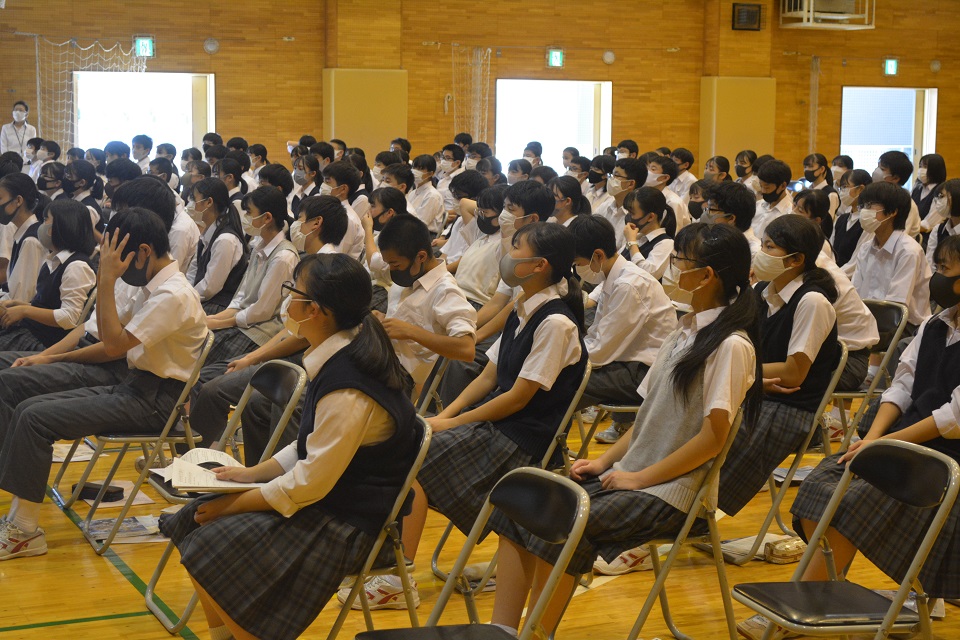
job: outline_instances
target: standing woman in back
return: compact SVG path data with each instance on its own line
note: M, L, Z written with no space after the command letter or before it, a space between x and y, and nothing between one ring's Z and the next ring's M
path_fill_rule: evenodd
M28 141L37 137L36 127L27 123L29 108L26 102L19 100L13 104L13 118L11 122L3 125L0 129L0 154L12 151L18 153L26 160L28 159L26 154Z

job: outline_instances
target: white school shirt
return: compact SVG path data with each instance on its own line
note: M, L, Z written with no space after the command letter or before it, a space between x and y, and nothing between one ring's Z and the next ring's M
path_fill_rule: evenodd
M190 267L191 262L196 255L200 237L200 231L195 221L184 211L179 206L168 234L171 257L179 263L182 272L186 274Z
M68 330L72 329L82 322L81 314L90 292L96 283L96 275L92 268L85 262L78 260L67 266L62 277L60 287L61 307L53 310L53 317L59 327ZM73 255L73 251L65 250L49 256L44 262L52 274Z
M461 166L456 169L456 170L439 181L436 187L442 196L444 201L444 208L446 212L457 208L457 201L453 196L449 189L452 178L464 172L466 170Z
M9 260L12 253L13 237L15 229L11 222L10 224L0 225L0 259Z
M744 234L745 238L747 239L751 254L751 258L757 254L760 250L762 245L761 241L754 233L753 228L748 228Z
M881 402L888 402L897 406L903 414L912 404L911 395L915 381L916 369L922 337L929 322L936 317L946 324L948 329L945 346L950 346L960 341L960 324L958 324L958 306L953 306L924 321L919 328L918 333L902 354L891 386L881 395ZM960 386L951 393L950 401L932 411L932 415L940 435L945 438L960 438Z
M745 178L738 178L736 182L745 186L753 192L755 196L759 196L760 192L759 178L758 178L755 173Z
M793 201L789 195L785 195L780 201L773 205L768 203L762 199L757 203L755 214L751 224L751 228L757 238L762 240L765 229L768 224L781 215L792 213L793 207Z
M243 245L240 239L232 233L223 233L212 243L210 260L203 278L200 282L196 282L199 256L199 247L192 260L186 275L189 282L191 282L204 302L220 293L230 273L243 256ZM205 246L209 246L218 228L215 224L205 230L202 237Z
M149 155L145 155L141 160L134 160L140 168L143 174L149 174L149 166L150 160Z
M685 171L678 175L670 187L676 194L682 198L688 198L690 186L697 181L697 177L689 171Z
M0 129L0 154L12 151L17 153L26 160L25 152L28 141L37 137L37 132L34 126L24 122L22 127L18 129L12 121L3 125Z
M259 187L259 183L257 175L259 173L259 169L255 174L252 169L242 174L242 178L246 183L248 187L248 194Z
M851 353L858 350L873 346L879 342L879 335L876 320L844 272L836 264L834 259L821 252L816 262L817 266L823 268L832 276L838 291L838 298L834 303L838 332L838 338L844 342Z
M677 326L676 312L660 283L651 274L618 255L616 260L601 286L596 287L600 292L595 319L584 339L591 362L594 366L599 367L615 362L642 362L648 366L652 365L663 342Z
M34 159L30 166L29 175L36 183L43 167L47 164L55 161L51 159L41 161ZM52 195L50 199L53 199Z
M471 243L460 259L455 276L457 283L468 299L481 304L486 304L495 293L500 280L499 267L503 244L499 233L487 235L478 230L475 217L464 229L462 233L472 237Z
M676 230L678 231L692 222L687 205L680 196L673 191L670 187L665 187L662 192L666 199L668 205L673 209L676 222Z
M324 498L336 484L360 447L384 442L394 434L396 425L389 413L369 396L355 389L341 389L325 395L317 401L313 428L306 440L306 457L301 461L298 456L298 441L291 442L272 457L285 472L259 489L263 497L280 515L290 517L301 509ZM358 332L355 328L338 332L310 351L303 358L304 368L311 379L315 378L327 361L351 342Z
M158 273L143 287L132 288L135 292L130 305L125 308L120 320L126 330L141 342L126 353L129 367L149 372L161 378L168 378L186 382L192 373L208 332L206 320L198 294L188 282L177 264L173 262Z
M668 265L669 258L674 248L674 242L671 238L661 241L654 246L646 258L639 251L630 258L631 262L649 273L657 280L661 279ZM666 230L661 227L637 238L638 246L641 246L659 236L666 234Z
M347 213L347 231L338 246L340 252L345 254L357 260L361 260L364 253L365 245L365 232L363 228L362 223L356 211L345 201L340 201Z
M447 262L452 262L461 258L470 245L468 239L469 235L465 238L464 233L468 225L464 225L462 217L458 217L453 223L448 240L441 249L441 253L443 253ZM471 224L476 225L475 221L471 220Z
M124 315L131 304L140 287L134 287L125 283L122 279L118 279L115 283L115 303L119 318L130 317L130 314ZM97 321L97 306L95 302L90 316L84 324L84 331L95 339L99 340L99 329Z
M622 251L625 245L625 239L623 234L623 230L625 225L625 210L620 206L618 206L614 198L610 197L610 199L604 202L599 208L595 210L595 214L603 217L609 221L613 227L615 234L618 252Z
M921 232L921 219L919 215L919 210L917 205L911 197L910 202L910 210L905 225L905 233L913 238L917 237Z
M447 271L446 263L440 261L438 265L421 276L409 288L394 284L388 292L387 317L410 323L439 335L458 337L476 334L476 311L458 286L452 274ZM392 340L395 349L400 362L418 384L425 381L438 355L413 340Z
M728 336L705 361L703 377L703 417L708 417L713 409L726 411L732 421L754 381L756 374L756 354L754 346L748 338L741 334L735 333ZM680 319L678 329L680 333L671 355L692 345L698 332L710 325L718 317L725 307L719 307L698 313L689 312ZM638 395L644 399L647 395L653 372L652 368L644 378L637 390ZM663 376L669 372L657 373Z
M811 362L815 360L824 342L829 335L837 319L836 312L829 300L819 292L807 291L800 300L795 308L793 326L787 350L787 356L803 353ZM772 283L764 289L762 295L767 304L771 316L791 301L792 297L803 284L803 273L792 280L778 292L772 292Z
M36 292L37 280L42 263L46 259L48 252L35 237L23 239L16 264L7 264L7 278L8 292L0 292L0 300L13 300L28 303L32 300ZM13 235L13 242L20 241L31 226L37 222L36 215L31 215L21 226L16 229ZM13 226L12 222L7 226Z
M412 209L412 213L425 223L432 233L437 234L443 229L446 213L444 206L444 196L433 186L432 181L428 180L407 195L407 200Z
M609 201L614 199L606 192L605 186L599 190L593 189L588 194L588 199L591 203L592 211L594 214L598 213L598 209L603 206Z
M544 390L549 391L564 368L579 362L582 354L577 326L568 318L561 314L551 314L544 319L534 332L533 343L517 377L536 383ZM515 335L522 331L530 317L544 304L560 297L560 291L557 285L551 285L527 299L522 295L516 300L514 308L518 316L519 322ZM490 362L497 365L502 334L486 352Z
M296 252L284 250L272 263L268 261L277 246L285 239L283 233L278 233L271 241L264 246L263 237L256 237L251 242L251 262L248 266L248 271L256 257L263 269L269 267L259 287L257 300L247 308L240 309L242 293L239 289L228 307L239 310L235 317L237 327L244 329L271 319L277 314L281 299L281 287L283 283L290 280L299 258Z
M368 197L365 195L358 195L350 205L361 219L370 211L371 206Z
M875 239L861 245L857 254L857 267L851 279L861 298L883 300L905 304L908 309L908 322L917 325L930 316L929 283L932 273L919 244L901 230L895 230L883 246L878 248Z
M934 266L934 258L937 247L939 243L938 236L938 226L932 230L929 236L926 252L927 261L932 270ZM955 236L960 234L960 226L953 223L952 219L948 218L944 224L947 232L948 236ZM3 253L0 253L0 257L2 257Z

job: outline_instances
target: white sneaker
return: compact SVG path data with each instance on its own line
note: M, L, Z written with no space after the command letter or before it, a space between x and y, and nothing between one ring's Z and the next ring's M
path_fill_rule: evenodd
M771 622L762 615L758 614L741 622L737 623L737 630L743 636L752 640L761 640L768 626ZM782 639L799 637L799 634L791 632L782 628L778 628L778 631L774 633L772 637L778 640Z
M355 610L363 609L359 599L366 596L370 610L385 609L397 609L402 610L407 608L402 586L396 586L385 576L376 575L366 581L364 593L359 594L351 608ZM416 582L410 577L414 606L419 608L420 600ZM350 592L350 586L338 591L337 598L341 605L345 602Z
M822 414L823 423L826 427L831 442L839 442L843 440L845 434L842 421L830 413L826 412Z
M606 444L614 444L629 430L632 424L628 423L623 423L613 422L610 427L594 435L596 442Z
M588 408L581 411L581 420L585 423L591 423L595 420L599 410L594 406Z
M625 551L608 564L602 557L598 556L593 566L594 572L604 575L611 576L617 576L637 571L650 570L652 569L649 550L647 547L639 547Z
M0 561L21 557L36 556L46 554L48 550L43 529L38 527L35 532L28 534L23 532L12 523L5 520L0 527Z

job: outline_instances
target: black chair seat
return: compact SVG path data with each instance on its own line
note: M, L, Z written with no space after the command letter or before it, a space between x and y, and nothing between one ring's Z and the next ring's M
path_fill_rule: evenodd
M826 581L819 582L749 583L735 585L734 591L761 606L777 613L787 620L798 625L815 626L880 624L890 607L892 601L856 583ZM919 623L919 614L902 607L896 625L911 625Z
M469 624L438 627L424 627L412 629L400 629L369 631L360 633L356 636L356 640L515 640L515 638L498 627L482 624Z

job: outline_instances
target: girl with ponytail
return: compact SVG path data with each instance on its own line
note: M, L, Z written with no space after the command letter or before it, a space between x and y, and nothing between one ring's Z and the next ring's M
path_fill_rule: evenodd
M285 326L290 333L310 343L302 359L311 381L307 389L298 439L267 460L253 467L222 467L214 470L220 480L264 483L261 487L226 495L207 494L161 522L162 530L176 543L202 603L213 637L247 637L289 639L300 637L330 599L345 576L359 571L418 453L423 431L409 398L413 383L399 362L383 326L369 313L372 294L369 274L358 261L341 254L316 254L305 257L293 272L295 281L283 287L290 300ZM221 555L228 550L240 552L247 560L224 567ZM283 554L260 554L265 539L282 546ZM253 581L259 586L254 591L241 587ZM270 606L271 615L263 616L261 606Z

